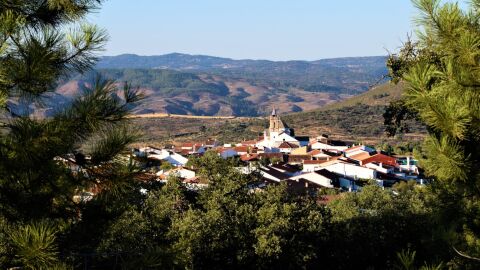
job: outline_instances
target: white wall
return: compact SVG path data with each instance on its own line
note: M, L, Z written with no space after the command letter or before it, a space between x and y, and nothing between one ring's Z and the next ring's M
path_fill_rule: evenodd
M328 188L332 188L334 187L332 184L330 179L323 176L319 174L314 172L310 172L310 173L301 174L297 176L289 178L296 181L302 178L308 181Z
M349 148L346 146L334 146L330 145L320 142L316 142L311 145L311 148L315 150L335 150L340 152L345 150Z
M357 165L341 162L333 164L332 164L325 167L324 168L332 172L345 176L360 179L375 179L376 177L376 171L372 169L358 166Z
M303 172L313 172L313 171L322 169L321 165L319 164L303 164Z

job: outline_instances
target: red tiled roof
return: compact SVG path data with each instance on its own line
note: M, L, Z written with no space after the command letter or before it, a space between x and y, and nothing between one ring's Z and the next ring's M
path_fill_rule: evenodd
M381 163L387 165L393 166L397 166L398 165L396 159L393 157L383 154L379 153L372 156L361 161L363 165L373 162Z
M238 147L234 147L234 150L238 152L248 152L249 148L248 146L236 146Z
M223 153L225 151L230 150L234 150L235 152L234 148L228 147L218 147L214 149L217 153Z
M316 155L324 153L320 150L316 149L317 150L313 150L309 152L308 153L308 154L313 156Z
M301 162L306 160L310 160L313 158L309 155L288 155L288 162Z
M180 152L181 155L188 155L190 152L190 150L186 149L182 149Z
M299 148L299 146L295 144L288 142L283 142L283 144L282 142L278 148L285 149Z
M283 153L260 153L259 156L265 158L275 158L273 157L279 158L283 158Z
M257 159L258 159L258 154L243 154L245 155L241 155L240 158L243 161L251 161Z
M191 142L189 143L184 143L180 146L183 147L192 147L196 144Z
M370 154L367 152L363 152L358 154L356 154L348 157L351 159L359 161L362 161L366 159L370 158Z

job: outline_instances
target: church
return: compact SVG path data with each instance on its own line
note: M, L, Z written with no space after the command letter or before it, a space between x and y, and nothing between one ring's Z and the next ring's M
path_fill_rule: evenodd
M281 119L278 115L276 110L274 107L269 117L269 129L265 130L263 135L263 139L257 142L257 147L264 150L266 152L278 152L281 144L285 142L295 146L300 147L308 144L308 139L306 142L297 139L294 134L294 130L286 125Z

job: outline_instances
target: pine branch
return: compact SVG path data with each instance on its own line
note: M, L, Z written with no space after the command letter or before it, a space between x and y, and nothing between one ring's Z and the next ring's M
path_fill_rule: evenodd
M468 255L456 249L455 246L452 245L452 249L454 250L456 254L464 258L475 261L480 262L480 258L475 257L471 256Z

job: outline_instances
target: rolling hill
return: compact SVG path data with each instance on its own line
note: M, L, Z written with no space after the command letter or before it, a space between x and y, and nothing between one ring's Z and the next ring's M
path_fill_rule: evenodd
M56 92L47 94L42 107L29 104L21 104L11 101L11 107L17 112L34 113L38 116L47 116L66 105L76 96L80 94L82 87L89 84L94 76L99 73L106 78L122 82L127 81L139 88L145 93L146 99L133 110L135 114L163 113L212 116L263 116L275 106L282 113L309 111L365 92L371 85L381 81L386 73L385 60L384 56L324 59L315 61L278 61L256 60L236 60L217 57L174 53L166 55L154 56L123 55L102 57L98 63L95 71L81 75L73 75L68 79L60 82Z
M355 94L368 90L371 84L381 79L386 73L385 56L324 59L315 61L279 61L257 60L236 60L210 56L173 53L159 56L141 56L129 54L114 56L104 56L97 65L97 69L169 69L194 73L206 73L236 79L242 79L252 84L266 84L278 88L289 88L294 87L313 92L329 92Z
M403 143L407 141L418 141L424 138L426 130L420 123L413 121L408 121L410 132L405 134L401 137L387 137L384 133L383 114L387 105L392 101L399 99L402 95L404 85L386 83L377 86L362 94L326 106L321 108L304 112L282 114L282 118L289 126L294 128L297 135L317 136L321 134L328 134L332 137L354 142L361 142L374 145L384 142L394 145ZM135 123L145 131L144 141L150 143L163 143L167 141L182 141L203 140L207 138L216 138L223 142L235 142L241 139L256 139L268 125L268 118L260 117L247 119L243 118L223 119L198 119L165 117L163 118L144 118L134 119ZM164 130L163 126L170 126L168 130Z
M289 114L284 117L285 121L302 134L312 135L324 133L331 134L342 137L348 136L352 139L367 138L373 141L382 139L386 139L384 135L384 121L383 114L386 108L392 101L400 99L403 93L404 84L400 83L398 84L386 83L375 87L364 93L326 106L322 108L310 111ZM407 121L410 131L406 136L418 138L422 138L426 131L425 127L420 123L413 120Z
M400 99L403 93L404 84L402 83L395 84L391 83L386 83L372 87L369 91L363 93L346 99L341 101L332 103L322 108L322 110L330 110L343 108L347 107L351 107L356 105L361 104L372 106L383 106L387 105L392 101Z

